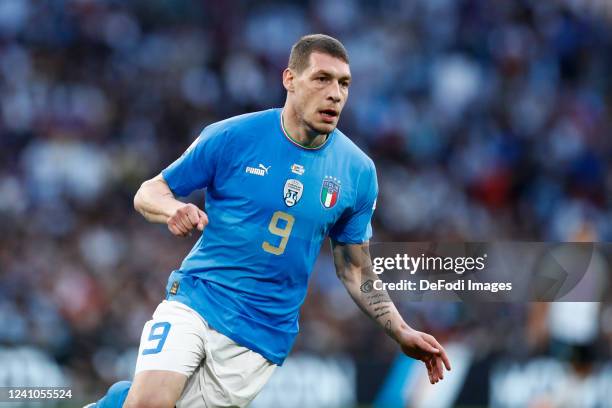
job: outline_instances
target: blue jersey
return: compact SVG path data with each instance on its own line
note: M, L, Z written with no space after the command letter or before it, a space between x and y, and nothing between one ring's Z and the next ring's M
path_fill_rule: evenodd
M200 313L213 328L240 344L261 354L273 363L281 364L291 348L298 331L299 309L305 298L309 276L326 235L341 243L363 243L372 236L370 221L375 205L378 190L374 163L359 148L336 128L321 147L309 149L300 146L285 133L281 125L281 109L272 109L235 117L209 125L183 155L161 173L175 195L185 196L197 189L206 188L205 210L209 219L209 224L178 270L171 274L167 288L167 299L180 301Z

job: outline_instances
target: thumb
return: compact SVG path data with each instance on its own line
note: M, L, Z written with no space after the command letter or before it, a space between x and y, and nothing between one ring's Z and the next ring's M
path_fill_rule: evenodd
M206 214L201 210L198 210L199 219L198 223L197 228L199 231L203 231L204 227L208 224L208 218Z

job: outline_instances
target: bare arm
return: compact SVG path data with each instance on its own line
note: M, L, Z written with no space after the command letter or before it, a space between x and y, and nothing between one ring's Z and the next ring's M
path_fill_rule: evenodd
M134 198L134 207L147 221L157 223L165 223L173 234L179 236L187 236L195 228L202 231L208 223L208 219L205 213L193 204L181 202L175 198L172 192L161 174L152 179L145 181L138 190Z
M372 264L369 249L369 243L357 244L342 244L332 240L332 250L337 274L352 298L364 313L370 317L379 325L398 343L405 354L413 358L423 361L427 368L430 381L433 384L443 379L443 365L450 371L450 362L444 349L433 336L413 329L405 322L386 291L374 289L373 283L378 277L372 270Z

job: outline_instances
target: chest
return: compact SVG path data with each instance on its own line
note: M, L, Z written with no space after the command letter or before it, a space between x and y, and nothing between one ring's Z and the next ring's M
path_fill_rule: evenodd
M239 153L227 158L227 174L221 178L224 183L216 188L227 198L235 200L237 204L250 208L254 215L261 214L264 218L269 214L279 211L292 215L297 220L307 221L314 226L326 230L338 220L347 209L351 208L356 197L350 173L342 162L330 152L313 152L294 149L283 149L283 146L265 146L257 145L243 148Z

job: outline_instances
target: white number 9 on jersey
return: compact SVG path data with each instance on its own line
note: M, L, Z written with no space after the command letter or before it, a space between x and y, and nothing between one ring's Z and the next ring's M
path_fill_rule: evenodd
M273 215L268 227L269 231L273 234L282 238L278 246L274 246L265 240L262 245L263 250L275 255L281 255L285 250L295 220L293 216L282 211L276 211ZM287 224L282 228L278 227L279 220L284 220Z

